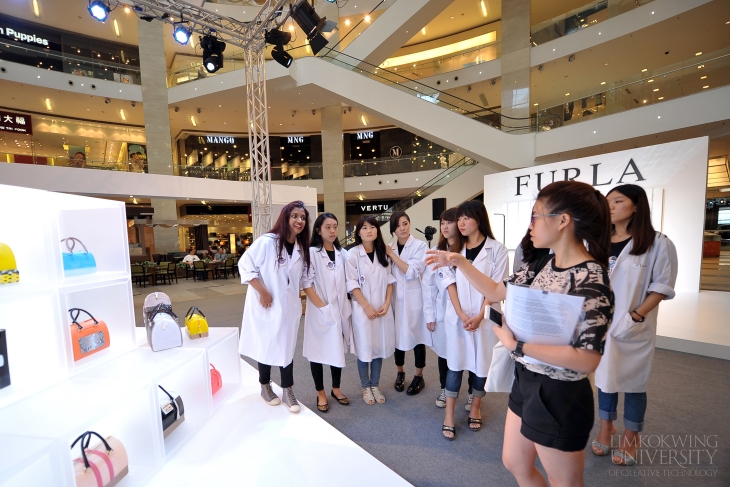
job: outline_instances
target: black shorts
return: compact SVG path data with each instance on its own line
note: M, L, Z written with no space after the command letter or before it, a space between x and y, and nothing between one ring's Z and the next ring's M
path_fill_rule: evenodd
M594 423L594 404L592 388L587 378L577 381L561 381L542 374L531 372L518 362L515 368L515 378L509 398L509 409L522 419L521 434L526 438L540 445L562 451L579 451L585 449Z

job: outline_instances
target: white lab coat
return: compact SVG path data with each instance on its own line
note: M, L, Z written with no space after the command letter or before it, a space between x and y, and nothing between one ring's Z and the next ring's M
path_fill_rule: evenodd
M393 308L389 307L386 314L373 320L369 319L357 301L353 296L352 303L352 324L356 355L361 362L369 362L377 358L388 358L395 352L395 335ZM379 263L376 255L372 263L361 244L348 251L347 266L347 291L351 292L358 287L368 303L377 311L385 302L387 286L396 282L391 270L391 264L388 260L388 266L384 267Z
M268 309L261 306L258 292L250 285L246 294L239 346L239 353L261 363L274 366L287 366L292 362L296 345L298 330L302 312L302 306L300 296L300 282L307 277L301 247L296 243L290 259L285 247L277 256L278 237L273 234L265 234L255 240L239 261L239 268L242 284L246 284L255 279L259 279L272 297L272 304Z
M307 297L307 303L304 323L303 354L309 361L339 367L345 367L345 353L349 352L354 353L354 348L350 320L352 312L351 304L347 297L346 270L347 250L335 250L334 266L325 249L310 248L311 269L302 285L303 290L311 286L326 306L318 309Z
M395 347L399 350L406 351L411 350L418 344L432 345L431 333L427 328L424 313L423 284L421 280L426 265L425 260L426 243L410 235L403 248L402 252L399 257L410 266L405 274L394 264L392 264L392 272L396 279L392 302L395 321ZM397 256L398 254L397 239L388 244Z
M432 350L440 357L445 357L446 351L446 334L444 324L444 317L446 308L450 298L447 291L443 286L444 281L443 279L444 273L443 269L438 269L434 271L431 267L427 266L422 275L423 288L424 314L426 323L435 322L435 328L431 335L432 342L431 345Z
M603 355L595 374L595 385L606 393L623 392L637 393L646 391L655 348L658 306L645 316L645 322L635 323L629 313L641 304L650 292L655 292L666 295L666 299L672 299L675 295L674 287L677 275L678 264L676 249L670 239L657 231L653 245L646 253L636 256L630 254L633 244L633 240L629 242L618 257L610 276L611 285L615 298L615 306L614 317L608 331Z
M459 371L468 370L480 377L487 377L492 358L493 348L499 340L493 330L491 323L483 318L478 329L473 332L464 330L463 323L458 317L452 303L449 300L444 317L444 325L446 332L446 356L449 370ZM508 252L505 246L488 237L484 246L473 262L474 267L495 281L500 282L508 277ZM447 289L450 284L455 283L461 308L466 315L470 317L480 314L485 297L473 287L459 269L443 268L443 288ZM491 304L495 309L500 310L500 303ZM465 257L466 247L461 252Z

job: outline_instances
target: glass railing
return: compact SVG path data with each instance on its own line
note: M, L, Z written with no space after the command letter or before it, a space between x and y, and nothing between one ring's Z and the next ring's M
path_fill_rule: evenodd
M149 172L148 171L146 162L141 161L137 162L130 161L124 162L112 162L107 160L85 159L77 159L66 157L48 157L36 155L27 156L19 155L27 159L27 161L21 162L16 161L15 164L28 164L58 167L68 167L75 168L126 172L143 173Z
M433 76L466 68L477 65L497 59L501 57L501 41L495 41L471 49L448 55L429 59L424 61L407 65L393 66L388 66L387 61L382 66L386 68L412 79L418 79Z
M123 63L116 63L108 61L96 61L91 58L61 53L51 50L0 42L0 59L8 61L54 71L68 73L73 75L119 82L127 84L141 84L141 76L139 67L133 66Z
M340 17L338 27L339 39L337 43L323 50L323 54L327 54L331 49L342 51L360 35L391 6L398 0L381 0L368 13L355 15L348 17Z
M460 175L475 166L477 162L470 158L466 157L461 157L452 165L433 178L382 213L375 215L376 220L382 224L387 223L394 211L405 211L420 201L432 194L446 184L454 180ZM346 247L350 247L354 245L354 234L350 234L345 238L341 240L341 244Z
M700 55L688 60L627 78L604 84L597 88L573 94L565 100L552 102L538 107L537 122L540 132L628 110L675 99L715 88L730 85L730 47L722 50Z
M532 45L536 46L582 30L651 2L651 0L601 0L593 2L531 27L531 39Z
M321 58L326 61L402 91L411 95L492 127L503 131L518 133L530 131L536 128L535 119L531 117L520 118L501 115L501 107L485 107L468 100L460 98L430 86L424 85L417 80L391 69L382 68L337 51L332 51Z

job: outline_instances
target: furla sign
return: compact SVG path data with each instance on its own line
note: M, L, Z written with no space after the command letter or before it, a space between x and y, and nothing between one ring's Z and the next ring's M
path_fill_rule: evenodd
M536 171L532 174L514 176L516 183L516 191L515 196L520 196L532 187L539 191L546 185L559 180L576 180L588 183L595 187L641 182L647 180L641 173L637 164L631 157L614 183L615 177L611 177L610 173L615 173L618 167L615 163L610 170L607 165L601 172L602 163L598 162L589 165L589 169L578 167L568 167L546 171Z

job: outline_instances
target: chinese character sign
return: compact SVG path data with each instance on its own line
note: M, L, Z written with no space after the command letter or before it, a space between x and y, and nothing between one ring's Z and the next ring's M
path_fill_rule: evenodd
M0 111L0 131L5 132L11 132L17 134L23 134L32 135L32 127L31 116L29 115Z

